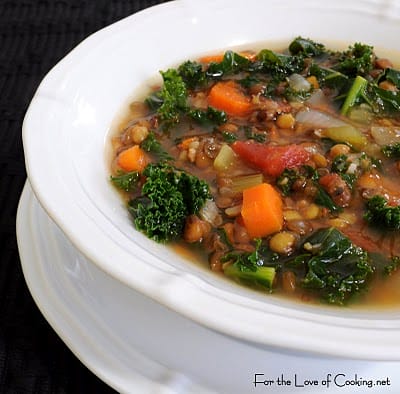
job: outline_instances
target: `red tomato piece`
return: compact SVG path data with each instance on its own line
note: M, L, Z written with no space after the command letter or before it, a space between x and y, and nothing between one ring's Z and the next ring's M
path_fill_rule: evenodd
M286 168L293 168L305 164L310 158L310 153L300 146L295 144L280 146L266 145L255 143L248 141L237 141L232 144L232 149L247 163L261 170L268 175L276 177L280 175L284 170Z

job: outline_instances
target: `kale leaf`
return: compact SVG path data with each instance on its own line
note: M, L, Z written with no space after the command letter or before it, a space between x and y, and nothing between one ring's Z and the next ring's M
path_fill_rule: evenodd
M372 70L374 63L375 56L373 47L365 44L359 43L355 43L354 45L349 47L346 51L342 52L339 58L339 62L334 68L338 71L350 77L355 77L358 75L365 76Z
M236 74L242 71L247 71L251 63L250 60L243 56L242 56L235 52L229 50L225 52L222 62L212 62L208 67L205 73L208 78L214 79L218 79L224 76L232 74Z
M147 178L142 188L142 195L131 200L128 205L128 208L133 217L136 228L144 233L150 238L158 242L165 242L178 238L182 234L186 217L189 215L198 213L198 212L210 196L208 184L194 176L165 163L152 164L144 168L143 175Z
M383 147L382 148L382 152L386 157L391 158L396 158L396 159L400 158L400 143L393 143L395 144L390 144Z
M281 189L282 193L286 196L290 195L293 191L295 182L302 184L311 183L315 187L316 193L314 197L314 202L319 205L327 208L333 213L341 211L341 208L334 202L330 196L322 187L318 182L319 178L319 174L314 168L305 165L297 169L285 169L282 173L277 179L276 185Z
M143 142L141 142L140 147L147 152L148 152L154 155L158 160L159 161L165 161L172 160L172 158L157 139L154 133L155 132L150 132Z
M341 154L342 155L337 155L334 159L331 166L331 171L336 173L340 175L341 177L351 189L352 189L357 178L355 173L348 173L347 171L350 165L347 155Z
M276 256L270 256L267 259L261 252L261 239L257 239L255 250L252 252L244 252L234 251L226 253L221 259L222 262L230 262L230 264L225 265L223 269L225 275L234 279L244 284L252 286L257 286L271 291L276 272L275 267L263 265L269 260L273 260Z
M374 113L379 116L390 116L397 115L400 108L400 95L398 95L396 91L386 90L381 88L374 82L370 82L359 74L353 81L353 83L345 96L345 100L341 109L341 114L346 115L351 108L363 103L367 104Z
M252 66L253 71L256 71L264 73L270 74L273 79L279 81L283 80L290 75L294 73L300 73L304 68L305 63L304 61L304 57L300 55L293 56L277 53L273 51L268 49L264 49L258 53L256 62Z
M140 177L139 173L137 171L125 172L120 171L117 175L113 176L111 174L110 179L114 185L116 187L127 192L130 192L135 190L138 184Z
M374 270L367 252L356 246L345 236L338 230L332 227L318 230L305 240L302 248L310 254L304 256L304 260L307 265L307 272L302 283L305 288L313 289L320 293L324 299L331 303L340 305L345 303L352 297L364 289L370 276Z
M399 89L400 89L400 71L392 68L386 68L383 73L379 76L378 80L378 84L379 83L386 80L392 83Z
M183 63L178 67L178 73L189 89L194 89L202 87L206 84L206 76L202 66L200 63L192 61L187 61Z
M289 50L292 55L304 54L306 56L320 56L326 52L325 46L310 39L307 39L299 36L292 41L289 46Z
M163 78L163 86L160 90L152 94L145 100L147 104L151 109L156 110L161 122L164 122L165 129L169 128L174 124L179 123L180 114L187 111L187 90L186 85L176 69L169 69L166 71L160 71Z
M364 219L371 225L389 230L400 230L400 206L389 206L387 200L383 196L377 195L369 199L366 203L366 211L364 215Z
M198 123L203 124L212 124L221 125L227 122L227 115L224 111L218 110L210 106L208 106L206 110L198 109L193 109L188 112L189 117L190 117Z

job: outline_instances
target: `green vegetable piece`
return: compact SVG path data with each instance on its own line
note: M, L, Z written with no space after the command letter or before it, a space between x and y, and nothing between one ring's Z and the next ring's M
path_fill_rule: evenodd
M336 205L330 196L322 187L318 182L319 176L318 172L313 168L309 166L303 166L298 169L285 169L282 173L277 179L276 184L281 190L283 195L288 196L292 193L294 182L299 181L301 185L307 182L312 182L316 189L316 194L314 200L315 203L319 205L327 208L333 213L339 212L343 209Z
M296 180L301 179L301 176L299 172L293 169L288 169L286 168L277 179L276 184L280 189L281 190L283 195L288 197L291 193L293 185Z
M218 63L214 62L210 63L205 73L208 78L215 79L219 79L224 76L232 74L236 74L240 72L248 69L250 65L250 60L245 57L238 54L232 51L226 51L222 61Z
M367 45L360 43L356 43L352 46L350 46L348 50L342 53L339 59L339 64L335 68L342 73L346 75L351 77L355 77L359 75L365 76L372 70L375 57L372 46Z
M166 242L182 236L185 220L188 215L197 214L208 198L210 198L210 193L207 183L181 170L179 170L166 163L159 163L157 164L150 164L144 169L143 175L147 178L142 188L142 195L131 200L128 205L128 208L133 217L136 228L144 233L150 238L158 242Z
M294 73L301 73L304 67L304 57L300 55L296 56L293 56L276 53L268 49L265 49L260 51L257 55L257 61L254 66L254 71L257 71L265 73L269 73L273 79L278 80L284 80L288 76Z
M342 211L342 208L335 204L330 195L317 183L316 182L317 192L314 201L315 203L319 205L327 208L333 213L337 213Z
M110 175L110 179L114 185L116 187L127 192L130 192L135 190L138 184L140 177L138 172L136 171L128 172L124 172L120 171L116 176Z
M400 108L400 95L395 91L386 90L378 87L372 83L368 84L363 97L365 101L369 104L372 109L374 113L380 116L395 116L399 114Z
M320 56L326 52L324 44L317 43L312 40L300 37L298 37L293 40L289 46L289 52L293 55L303 54L307 56Z
M206 76L201 64L196 62L191 61L187 61L183 63L178 67L178 72L184 82L189 89L194 89L202 87L206 84Z
M386 157L391 158L396 158L396 159L400 158L400 143L396 143L394 144L387 145L383 147L382 148L382 152Z
M384 274L389 276L396 272L400 267L400 258L399 256L395 256L391 258L390 262L386 265L384 267Z
M349 89L348 84L349 86L349 78L345 75L337 71L330 68L323 67L315 63L312 63L309 69L309 75L312 75L316 77L318 81L321 86L325 86L336 90L338 95L342 94Z
M146 100L146 102L151 109L156 109L161 122L163 122L166 129L179 122L180 114L187 110L187 92L186 85L176 69L169 69L166 71L159 71L163 78L163 86L161 90L149 96Z
M265 258L261 253L261 239L257 239L255 250L252 252L230 252L224 255L221 260L223 262L228 262L232 263L224 266L224 274L244 284L252 286L258 286L271 291L276 272L274 267L264 265Z
M204 125L207 124L212 124L221 125L227 122L227 116L225 112L214 108L210 106L205 110L197 109L189 111L188 115L194 120L199 123Z
M343 126L333 127L327 128L322 131L323 136L337 142L346 143L353 147L357 150L361 151L367 145L368 141L365 135L359 130L351 125L345 125Z
M359 75L355 78L355 79L350 89L342 106L341 110L341 114L346 116L348 112L355 104L359 103L360 99L365 92L366 87L368 83L366 79Z
M155 132L150 132L144 141L141 142L140 147L147 152L151 153L160 161L165 161L172 160L172 157L164 149L160 143L157 139L154 133Z
M254 131L252 127L247 126L243 126L242 128L244 132L246 139L252 139L258 142L262 143L266 141L267 137L265 133L264 132Z
M307 263L307 272L302 283L304 287L316 290L330 303L342 305L366 287L368 280L374 269L370 262L369 254L356 246L338 230L334 227L318 230L309 237L303 244L303 249L310 253Z
M347 184L352 189L357 178L355 174L353 173L349 173L345 172L349 169L350 163L347 156L343 154L342 154L335 157L332 163L331 170L333 172L334 172L338 173L341 177Z
M380 77L378 81L379 82L381 82L385 80L389 81L394 84L397 88L400 88L400 70L398 70L391 68L386 68L384 71L384 72Z
M364 219L371 225L389 230L400 230L400 206L389 206L387 201L383 196L376 195L368 200L366 203L366 211L364 215Z
M254 271L249 269L248 270L240 269L240 267L234 264L231 264L224 268L224 274L229 277L235 279L244 284L255 286L259 286L267 289L271 291L276 272L274 267L257 267Z

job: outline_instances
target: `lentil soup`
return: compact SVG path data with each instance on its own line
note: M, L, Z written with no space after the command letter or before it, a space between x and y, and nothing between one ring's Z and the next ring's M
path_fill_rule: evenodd
M144 99L132 102L122 125L112 139L111 181L121 192L136 228L155 241L172 245L178 252L199 260L216 273L264 292L280 294L307 302L323 302L336 305L398 305L400 298L398 269L400 261L400 73L389 58L379 57L372 46L356 42L343 50L332 50L310 39L296 37L283 51L261 50L231 51L184 62L177 67L161 72L162 83L154 86Z

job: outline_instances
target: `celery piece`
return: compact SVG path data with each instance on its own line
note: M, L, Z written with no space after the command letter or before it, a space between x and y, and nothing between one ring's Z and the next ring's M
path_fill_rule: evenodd
M368 83L366 79L358 75L355 79L350 89L342 106L341 110L341 114L346 116L349 110L349 109L353 107L365 89Z
M336 142L347 143L353 147L357 150L361 150L365 147L367 143L367 139L365 135L359 130L351 125L346 125L344 126L325 128L322 133L323 136L332 140Z
M224 274L229 277L235 279L244 284L253 285L257 285L263 288L266 288L271 291L276 272L274 267L270 267L260 266L253 270L249 269L241 269L241 267L235 264L228 264L224 269Z
M232 190L235 192L240 192L246 189L260 184L263 183L264 179L262 173L256 173L258 174L254 174L239 176L232 178Z
M225 144L223 144L218 154L214 160L214 164L213 162L214 168L218 171L222 171L226 170L230 167L232 166L236 159L236 155L235 153L229 145Z

